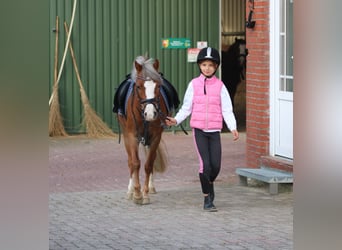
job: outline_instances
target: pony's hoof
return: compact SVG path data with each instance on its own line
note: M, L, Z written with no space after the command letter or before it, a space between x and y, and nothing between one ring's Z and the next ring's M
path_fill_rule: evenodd
M151 188L149 188L149 193L152 194L156 194L157 193L155 188L153 187Z
M133 198L133 193L129 192L128 192L126 196L127 198L127 200L132 200Z
M140 195L140 197L134 197L133 195L133 202L136 204L140 205L143 203L143 199Z
M142 205L145 205L150 204L150 198L146 197L148 198L143 198Z

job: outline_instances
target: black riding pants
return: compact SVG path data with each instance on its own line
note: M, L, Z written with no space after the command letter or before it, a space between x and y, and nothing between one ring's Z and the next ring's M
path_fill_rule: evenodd
M210 193L212 183L214 182L220 171L221 165L221 156L222 152L221 147L221 141L220 132L205 132L199 129L194 129L193 132L195 144L199 158L200 163L199 172L199 176L203 193L206 194Z

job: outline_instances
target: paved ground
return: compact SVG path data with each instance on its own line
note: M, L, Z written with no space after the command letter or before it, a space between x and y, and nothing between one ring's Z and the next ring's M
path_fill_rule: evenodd
M227 133L222 134L223 157L222 162L222 169L215 186L216 193L215 204L220 211L212 213L204 212L197 171L198 167L197 158L193 147L192 136L179 133L164 133L164 141L168 150L169 160L169 167L166 172L155 177L155 185L158 193L151 196L151 204L142 206L134 204L126 199L126 192L128 181L127 163L123 143L118 144L118 138L110 139L89 139L85 137L51 138L49 158L50 162L50 195L49 199L50 239L50 249L198 249L293 249L292 215L293 196L292 192L283 192L275 196L269 195L265 188L256 184L250 187L239 187L235 167L245 167L245 133L241 133L239 142L233 142L231 134Z

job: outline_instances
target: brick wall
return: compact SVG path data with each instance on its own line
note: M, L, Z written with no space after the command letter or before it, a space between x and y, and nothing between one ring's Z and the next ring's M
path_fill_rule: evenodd
M255 0L253 19L257 23L253 29L246 28L246 40L249 53L247 60L246 85L246 159L247 167L257 168L261 165L259 161L261 156L269 155L269 127L270 123L269 114L269 58L269 0ZM246 16L248 16L250 10L247 2L246 7Z

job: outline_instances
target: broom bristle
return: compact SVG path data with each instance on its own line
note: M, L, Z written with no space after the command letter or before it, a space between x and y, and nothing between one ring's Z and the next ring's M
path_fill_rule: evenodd
M103 137L114 137L115 135L114 133L106 124L96 113L91 107L89 101L89 100L84 89L80 88L81 95L81 99L83 104L84 112L84 116L83 123L85 127L88 137L96 138Z
M59 101L57 88L54 88L53 93L53 98L50 106L49 115L49 136L53 137L56 136L66 136L68 135L65 130L63 123L62 114L61 116Z

